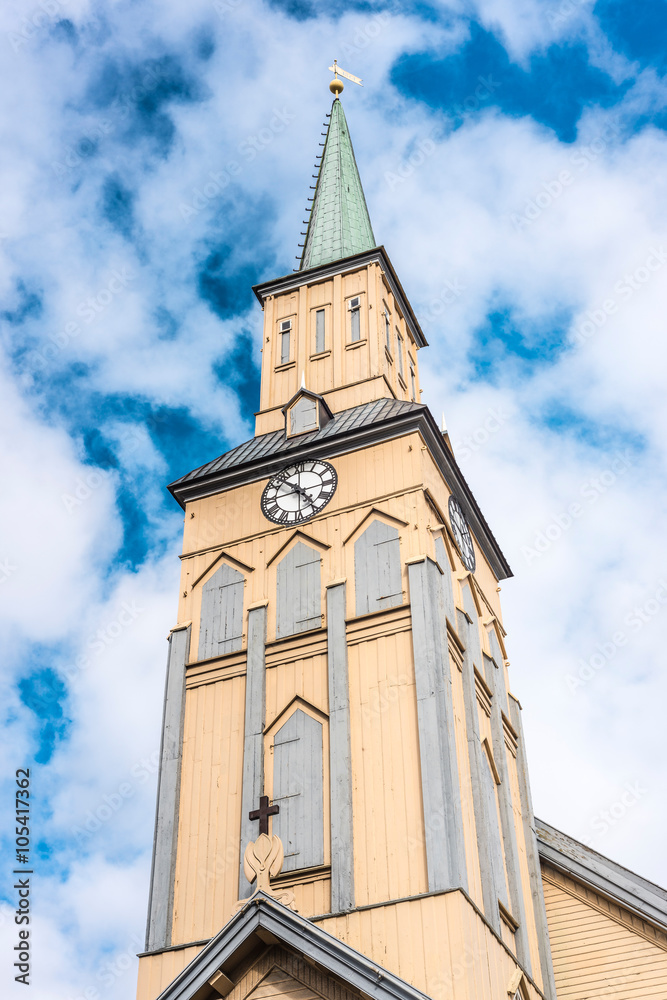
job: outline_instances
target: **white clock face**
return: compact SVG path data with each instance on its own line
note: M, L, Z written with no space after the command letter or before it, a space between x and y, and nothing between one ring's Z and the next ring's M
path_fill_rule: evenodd
M474 572L476 563L473 543L471 535L464 513L458 500L452 496L449 497L449 514L452 531L464 565L470 572Z
M277 523L287 525L300 523L314 517L331 499L337 486L337 475L333 466L321 460L306 460L287 467L271 479L263 491L261 502L262 511L267 518Z

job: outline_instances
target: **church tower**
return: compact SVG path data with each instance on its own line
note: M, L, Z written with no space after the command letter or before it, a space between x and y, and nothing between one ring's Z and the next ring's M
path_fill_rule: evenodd
M299 993L299 1000L350 997L556 1000L519 705L510 690L499 591L511 570L420 391L418 354L428 343L384 247L376 244L336 80L299 269L254 288L263 313L261 394L254 437L169 486L185 515L178 621L170 635L154 852L145 953L140 958L138 1000L235 1000Z

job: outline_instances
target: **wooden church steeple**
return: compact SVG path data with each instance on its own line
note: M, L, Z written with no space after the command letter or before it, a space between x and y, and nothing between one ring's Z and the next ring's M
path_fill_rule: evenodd
M158 804L146 952L141 959L138 1000L204 1000L225 994L245 1000L270 968L282 969L268 995L281 995L283 972L304 985L307 967L314 996L423 998L555 1000L518 703L509 692L498 585L511 571L428 407L421 403L416 353L427 343L384 247L376 245L342 106L337 98L332 109L300 270L254 288L263 310L262 384L255 437L172 482L170 491L186 512L178 618L170 639Z

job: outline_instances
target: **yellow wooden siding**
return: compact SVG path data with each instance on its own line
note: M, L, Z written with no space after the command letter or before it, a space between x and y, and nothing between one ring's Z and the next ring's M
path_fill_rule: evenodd
M517 967L512 954L491 931L461 892L454 892L395 903L317 920L318 926L437 1000L506 1000L507 987ZM202 948L190 947L141 958L137 1000L154 1000ZM260 979L264 968L272 962L267 961L238 982L230 998L239 998ZM310 976L323 976L322 971L304 969L299 978L308 984ZM540 994L530 982L527 1000L539 1000ZM318 992L326 997L328 992L322 983Z
M153 955L143 957L139 959L137 994L137 1000L154 1000L195 957L202 949L203 945L163 952Z
M237 900L240 856L239 832L240 826L245 684L245 677L237 676L231 679L186 690L184 732L172 940L174 944L200 940L215 934L232 915Z
M347 582L355 857L355 887L357 906L426 892L427 883L416 703L406 561L423 556L435 557L433 534L442 522L423 491L424 469L430 469L430 492L442 510L446 530L448 491L418 433L413 434L332 459L340 480L335 496L324 512L301 528L305 542L321 551L322 628L277 641L275 637L275 572L285 545L293 545L294 528L273 527L260 512L260 496L266 480L188 505L185 523L182 593L178 621L192 621L192 660L197 652L202 583L220 566L220 552L236 566L244 566L246 628L248 606L268 602L267 689L267 727L297 695L326 716L328 709L326 658L326 583L344 578ZM193 665L189 668L173 937L175 943L202 939L217 932L233 914L238 896L239 837L245 677L245 651ZM354 541L376 515L398 526L403 577L404 605L377 614L355 618ZM469 890L478 907L482 902L477 842L471 794L464 705L458 650L452 658L452 689ZM330 883L327 871L291 882L300 912L307 916L326 913L330 905ZM484 618L500 612L495 582L484 560L478 558L478 576L486 581L483 594L477 593ZM460 561L449 539L454 561L453 586L457 595ZM530 894L525 896L532 948L535 944ZM336 294L332 283L332 308L344 302L342 283ZM490 738L489 717L481 710L482 733ZM522 833L518 827L522 876L525 872ZM220 763L228 757L232 765L224 773ZM328 818L324 840L329 851ZM513 797L518 794L512 773Z
M437 1000L507 1000L507 986L517 967L513 956L491 931L461 892L455 892L400 902L318 921L319 926ZM536 1000L540 995L531 983L528 998Z
M279 945L265 949L258 959L243 961L232 973L235 984L227 1000L244 1000L251 996L256 1000L277 996L289 995L292 1000L319 1000L320 996L328 1000L358 1000L359 992L348 990L341 982L290 949Z
M401 532L402 561L432 549L432 538L418 515L424 502L418 480L420 463L418 453L420 438L414 434L401 439L364 449L360 452L336 457L331 461L338 473L338 488L332 500L322 513L302 527L306 543L311 537L322 544L322 582L348 577L349 615L353 614L354 546L342 544L374 506L409 524ZM220 558L229 557L245 576L244 610L261 600L269 600L268 637L275 637L275 585L276 563L273 558L293 536L295 529L272 526L261 513L260 498L267 479L188 505L185 522L184 547L178 622L192 621L191 657L195 658L198 647L202 586L220 564ZM404 587L407 593L407 570Z
M365 641L356 641L349 646L350 701L353 795L355 899L358 905L420 893L428 889L423 824L415 684L410 631L403 631Z
M266 695L266 724L268 728L297 695L326 715L328 712L328 686L326 652L313 653L306 649L301 655L297 643L277 643L267 648ZM288 648L284 651L279 648L283 645Z
M411 399L408 352L414 361L418 402L420 398L417 348L378 264L372 263L352 272L268 298L265 303L260 406L256 421L256 434L265 433L279 428L283 419L280 409L298 389L303 372L308 387L323 395L334 412L380 397ZM361 297L360 320L360 341L354 346L350 340L348 299L357 295ZM324 307L326 314L325 352L315 353L313 311ZM292 320L290 361L283 365L280 356L280 321ZM391 315L393 358L388 357L385 351L384 302ZM395 340L397 328L403 338L405 363L404 382L400 382Z
M292 1000L320 1000L320 995L296 980L287 973L279 969L273 968L251 992L247 994L248 1000L271 1000L275 997L288 997Z
M544 889L558 1000L650 1000L664 1000L667 996L667 953L634 932L545 878Z

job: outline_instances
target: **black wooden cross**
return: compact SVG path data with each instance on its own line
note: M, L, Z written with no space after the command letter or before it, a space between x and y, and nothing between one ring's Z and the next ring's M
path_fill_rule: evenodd
M269 797L263 794L260 798L259 809L249 812L249 820L259 820L259 833L268 834L268 816L279 814L279 805L269 806Z

